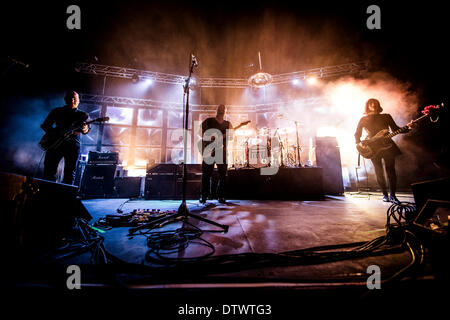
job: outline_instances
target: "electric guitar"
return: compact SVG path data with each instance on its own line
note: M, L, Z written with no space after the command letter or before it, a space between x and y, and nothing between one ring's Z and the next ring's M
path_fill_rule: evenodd
M213 136L212 136L210 141L203 140L203 136L201 141L202 143L202 150L203 150L211 143L215 141L215 137ZM241 122L237 127L233 128L233 130L237 130L242 127L250 123L252 121L248 120L247 121Z
M236 130L242 127L243 126L244 126L250 123L251 121L250 120L242 122L236 127L232 129Z
M373 137L362 141L355 146L360 155L367 159L372 159L378 155L379 153L392 147L393 145L391 138L398 134L408 131L408 126L404 126L393 132L390 134L388 129L384 129L380 131ZM410 123L413 124L418 122L429 117L438 119L439 105L432 105L425 107L423 111L422 110L423 115ZM441 103L441 107L445 106ZM431 121L437 121L436 119Z
M72 126L68 131L62 132L56 128L53 128L49 130L44 134L39 143L40 147L45 151L49 149L55 148L59 146L71 136L81 129L84 125L88 125L95 122L104 122L109 121L109 117L100 117L102 118L97 118L90 121L84 122L81 124Z

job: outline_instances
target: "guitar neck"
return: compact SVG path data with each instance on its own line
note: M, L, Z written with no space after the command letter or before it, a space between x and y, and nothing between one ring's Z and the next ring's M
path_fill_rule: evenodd
M408 126L403 126L405 127L402 127L395 131L387 135L386 134L386 138L391 138L398 134L399 134L407 130L408 128Z
M238 126L233 129L236 130L242 127L243 126L247 125L249 122L245 122L238 125Z
M408 128L408 126L404 126L395 131L391 133L386 136L387 138L391 138L398 134L399 134L407 130ZM422 116L413 121L412 123L415 123L419 121L428 117L429 117L429 114L426 114Z

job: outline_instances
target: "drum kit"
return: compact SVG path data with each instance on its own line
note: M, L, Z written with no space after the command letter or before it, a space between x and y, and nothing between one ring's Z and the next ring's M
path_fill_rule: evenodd
M299 144L298 133L298 124L295 120L295 127L289 126L281 128L276 128L262 127L258 129L243 129L235 131L233 142L233 148L232 167L237 168L257 168L274 166L285 167L301 167L300 156L301 148Z

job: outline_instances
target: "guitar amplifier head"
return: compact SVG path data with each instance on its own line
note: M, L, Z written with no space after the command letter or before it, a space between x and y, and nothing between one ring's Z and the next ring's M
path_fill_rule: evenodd
M118 164L119 160L119 153L117 152L100 152L90 151L88 157L88 164L107 164L114 165Z

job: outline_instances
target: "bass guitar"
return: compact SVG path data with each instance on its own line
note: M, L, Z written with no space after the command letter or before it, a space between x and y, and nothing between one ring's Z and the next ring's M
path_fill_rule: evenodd
M357 150L361 156L367 159L372 159L378 155L379 153L392 147L393 145L391 138L398 134L408 131L408 126L404 126L393 132L390 134L388 129L384 129L380 131L374 136L370 138L364 140L357 144L356 147ZM433 121L437 121L438 114L440 106L438 105L432 105L425 107L422 111L423 115L410 123L413 124L430 117ZM434 117L437 120L433 120ZM440 105L443 107L443 104Z
M72 128L64 132L62 132L55 128L48 130L40 140L39 145L42 150L46 151L50 149L55 148L59 146L78 131L85 125L88 125L92 123L99 122L104 122L109 121L109 117L100 117L102 118L97 118L83 123L79 125L72 126Z

